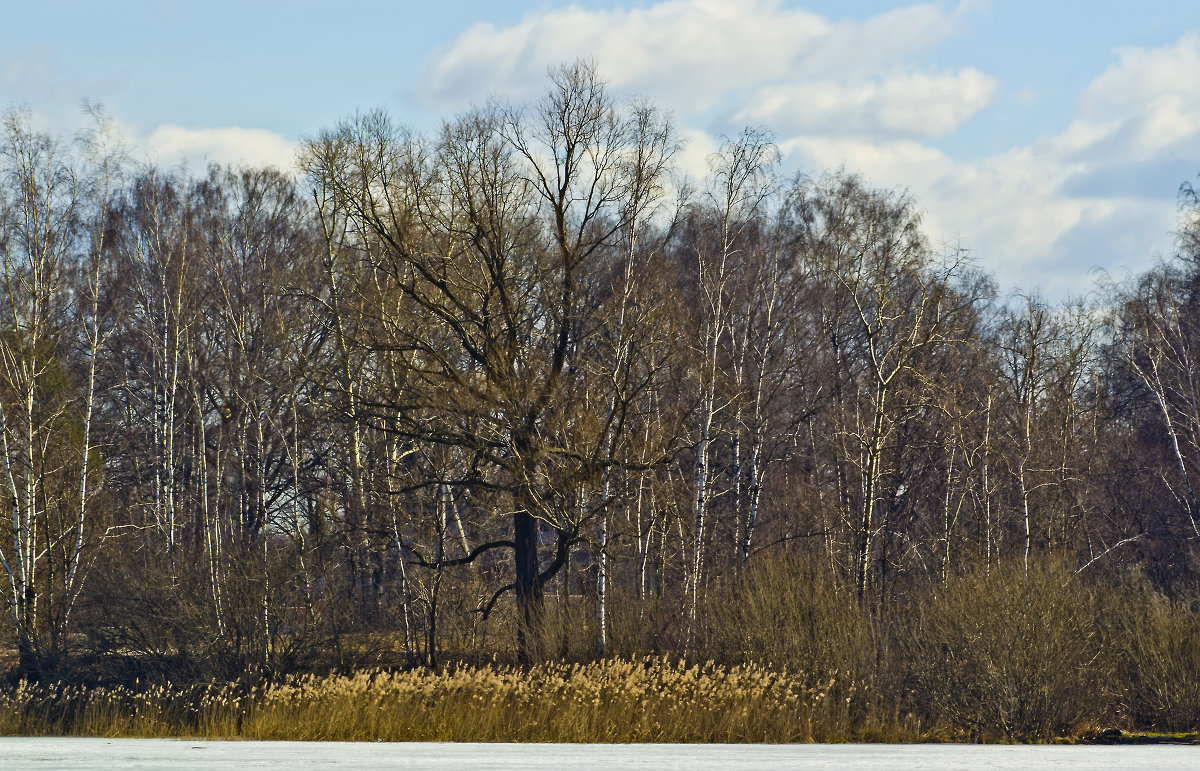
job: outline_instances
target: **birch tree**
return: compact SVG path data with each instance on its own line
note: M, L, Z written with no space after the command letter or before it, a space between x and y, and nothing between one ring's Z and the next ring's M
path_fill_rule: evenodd
M53 139L32 129L28 113L12 110L4 116L0 150L0 320L0 458L8 502L3 514L8 543L0 549L20 669L35 674L64 650L70 613L84 576L85 548L91 539L88 481L95 471L91 465L91 422L95 401L94 362L102 328L97 290L105 246L101 240L112 181L90 180L96 186L86 189L68 152ZM94 305L73 319L69 309L73 289ZM81 362L86 385L80 390L73 381L72 361ZM85 197L96 206L90 232L85 232ZM79 285L74 282L81 267L95 271Z
M685 247L695 267L696 300L695 381L697 404L692 476L692 529L687 607L689 641L694 635L705 576L706 551L711 524L712 478L712 447L717 418L731 403L722 387L728 361L727 353L732 332L731 308L733 283L745 256L745 236L755 227L774 189L773 171L779 157L777 149L763 130L749 129L728 143L711 159L712 168L704 200L695 213L694 231Z
M862 375L841 378L854 391L853 402L842 402L842 431L859 482L856 511L847 511L853 531L852 564L857 593L863 599L870 584L878 534L891 524L881 518L884 500L896 500L904 491L898 486L885 490L896 470L896 433L915 405L902 394L920 383L922 358L936 348L959 341L958 318L972 306L972 295L953 291L953 281L963 271L962 257L952 254L940 261L934 259L920 229L920 218L912 202L902 194L868 189L858 177L837 175L796 198L796 221L802 224L797 246L800 260L811 261L814 273L828 286L828 297L841 308L831 312L839 321L840 339L851 348L836 354L838 360L857 359Z

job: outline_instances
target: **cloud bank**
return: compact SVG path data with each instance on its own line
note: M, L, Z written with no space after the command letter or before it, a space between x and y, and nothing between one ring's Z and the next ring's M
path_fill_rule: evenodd
M652 96L687 116L716 109L730 122L766 122L777 128L829 127L837 123L871 134L896 130L919 135L943 135L988 103L996 86L988 76L970 68L944 72L896 72L897 63L954 33L969 5L948 11L936 4L913 5L860 21L834 22L800 8L788 8L776 0L669 0L643 9L591 11L573 7L528 16L516 26L501 28L483 22L467 28L450 46L432 55L421 77L420 96L433 107L453 110L497 92L521 101L541 92L547 67L579 58L593 58L617 91Z
M172 124L162 124L155 129L146 137L137 143L150 160L167 166L186 162L194 166L210 163L240 165L273 166L287 173L294 172L297 144L276 133L261 129L233 127L194 129Z
M1165 47L1117 49L1108 70L1098 73L1080 96L1075 117L1057 132L982 158L951 154L943 144L973 120L984 120L1001 93L1028 104L1031 94L964 61L941 67L919 66L918 61L971 23L974 4L916 4L861 20L835 20L773 0L667 0L640 9L592 10L571 7L532 14L510 27L476 23L427 60L418 93L426 104L445 113L499 94L523 102L543 90L546 68L581 57L592 57L617 93L647 96L673 110L691 144L684 163L697 166L719 136L752 124L773 128L791 166L813 173L842 166L861 173L876 185L909 187L925 210L927 227L934 240L966 246L1006 289L1042 287L1051 296L1083 293L1090 287L1089 268L1141 269L1170 244L1176 186L1200 170L1200 36L1189 32Z

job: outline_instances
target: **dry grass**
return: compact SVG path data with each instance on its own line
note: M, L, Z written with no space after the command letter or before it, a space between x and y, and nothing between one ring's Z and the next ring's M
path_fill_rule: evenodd
M527 671L501 667L465 668L449 673L372 671L351 676L303 677L250 688L228 685L181 688L153 687L138 692L121 687L85 689L75 687L19 685L0 693L0 734L232 738L274 740L607 742L793 742L916 737L857 730L851 726L846 702L829 696L845 690L832 681L816 687L805 685L807 678L752 665L727 668L711 664L694 666L654 658L578 665L546 664Z

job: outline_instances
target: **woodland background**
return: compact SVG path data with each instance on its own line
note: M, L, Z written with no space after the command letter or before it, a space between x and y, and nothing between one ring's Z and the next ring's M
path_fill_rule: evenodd
M298 180L268 168L165 169L130 163L100 109L93 131L69 141L33 131L27 111L7 112L0 145L0 559L10 668L16 677L179 681L312 671L660 655L784 666L889 694L891 714L926 701L979 716L987 677L1001 714L1032 688L1087 711L1103 681L1121 684L1104 703L1149 725L1195 726L1200 698L1200 593L1200 193L1182 185L1177 252L1146 273L1055 304L1035 294L1003 294L962 249L928 242L917 202L842 170L784 179L769 132L752 128L726 141L703 180L684 180L672 165L679 143L669 116L650 102L617 103L586 62L554 69L544 98L531 105L488 104L418 136L378 111L356 115L304 142Z

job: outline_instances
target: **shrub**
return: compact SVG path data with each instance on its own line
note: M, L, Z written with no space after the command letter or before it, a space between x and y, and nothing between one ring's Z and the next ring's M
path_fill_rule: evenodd
M1200 727L1200 611L1196 602L1170 600L1147 586L1120 586L1117 594L1104 616L1108 642L1107 656L1115 663L1117 681L1123 686L1118 694L1133 725L1169 731L1193 731Z
M913 711L954 731L985 737L1044 739L1071 733L1087 720L1100 718L1100 639L1095 602L1091 593L1067 567L1053 562L1025 567L1018 562L952 579L916 605L910 623L897 633L908 681L908 700Z
M860 734L886 730L894 716L886 678L885 653L868 614L859 607L853 588L818 560L794 556L764 557L714 595L708 606L706 636L701 642L704 653L728 664L759 664L794 672L808 687L825 691L842 710L838 719L844 730Z
M808 673L818 681L837 675L866 679L874 670L876 658L875 641L868 618L860 610L852 588L817 561L791 556L780 556L760 559L741 577L716 594L708 606L707 652L716 658L731 663L760 662Z

